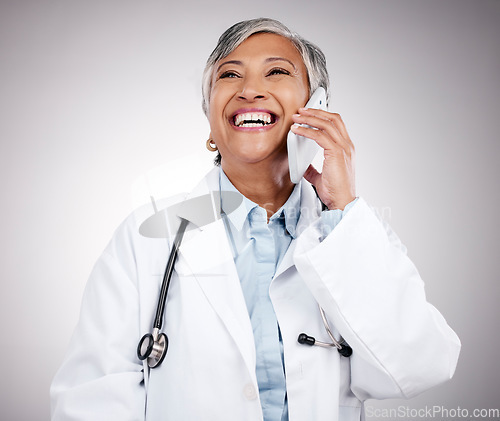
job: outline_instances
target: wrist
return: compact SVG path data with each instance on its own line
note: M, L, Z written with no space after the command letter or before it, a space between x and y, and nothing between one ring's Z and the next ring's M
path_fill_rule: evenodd
M352 195L351 195L335 199L330 202L325 204L329 210L332 210L339 209L343 211L347 205L356 199L356 196Z

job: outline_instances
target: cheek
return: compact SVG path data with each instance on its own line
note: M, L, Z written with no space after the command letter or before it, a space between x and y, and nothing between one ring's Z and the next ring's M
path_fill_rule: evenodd
M297 80L297 85L296 87L297 91L296 101L300 104L299 107L303 107L307 102L310 96L310 89L308 80L306 76L305 75L299 80Z
M286 99L286 103L289 105L290 109L293 109L292 113L296 113L299 108L305 105L309 98L309 87L308 83L301 80L296 80L294 84L290 88L287 92Z
M213 95L214 93L211 94L209 105L209 110L208 119L211 125L215 123L218 116L220 116L220 108L218 99L218 95Z
M286 99L286 117L291 120L293 114L297 113L299 108L304 106L308 100L309 96L309 91L298 91L290 92Z
M306 82L302 84L301 88L302 94L299 99L300 107L303 107L307 102L310 96L310 91L309 84Z
M210 98L209 107L210 112L209 113L209 120L219 117L223 114L225 106L227 103L230 97L225 90L217 87L213 87Z
M212 137L220 144L225 137L225 128L227 121L224 112L226 106L228 102L227 95L223 95L223 90L214 88L211 93L209 107L208 120Z

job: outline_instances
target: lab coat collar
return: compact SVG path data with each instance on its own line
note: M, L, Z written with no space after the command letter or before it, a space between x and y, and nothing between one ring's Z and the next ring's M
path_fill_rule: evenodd
M218 183L218 168L216 167L209 171L199 184L188 194L177 210L177 216L187 220L196 226L198 229L203 230L205 226L220 219L220 207L218 197L219 188Z
M195 280L212 307L219 316L241 353L251 377L256 384L255 366L256 362L253 332L232 253L227 238L223 221L220 216L219 181L219 169L214 167L187 197L177 213L179 217L186 219L190 222L179 250L179 255L175 270L181 277L185 276ZM198 198L205 199L211 197L212 201L204 200L200 202L207 209L193 209L193 204L198 203Z

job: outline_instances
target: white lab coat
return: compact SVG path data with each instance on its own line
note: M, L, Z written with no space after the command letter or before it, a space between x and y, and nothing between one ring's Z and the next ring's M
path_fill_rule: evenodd
M150 332L169 248L165 240L146 238L139 234L137 219L133 214L122 224L94 268L85 291L80 318L65 360L53 382L51 390L53 420L149 420L256 421L262 419L255 369L256 358L252 328L222 220L199 227L191 208L178 211L193 223L181 246L170 288L163 327L170 340L168 353L161 367L150 370L136 356L137 343L144 333ZM423 282L398 239L376 216L361 197L326 239L320 242L320 205L309 183L302 181L301 216L297 226L298 238L292 242L270 286L270 294L282 334L290 421L359 420L363 401L368 398L392 398L411 397L450 378L454 374L460 347L459 340L438 311L426 301ZM334 348L311 347L297 343L297 335L302 332L328 342L317 306L318 302L325 311L335 333L340 332L354 350L350 358L341 357ZM218 191L218 170L214 168L189 197Z

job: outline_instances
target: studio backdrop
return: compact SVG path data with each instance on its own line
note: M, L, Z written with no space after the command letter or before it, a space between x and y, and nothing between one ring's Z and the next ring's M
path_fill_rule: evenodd
M357 191L388 221L403 241L425 282L428 301L438 308L462 340L463 347L454 379L409 401L366 402L368 419L451 419L465 416L485 419L499 406L500 374L497 354L500 292L498 238L500 119L500 1L491 0L372 0L344 1L336 0L227 2L223 1L129 1L3 0L0 4L0 192L2 201L0 223L0 321L2 329L0 415L1 420L49 420L49 385L62 360L78 317L83 290L91 268L121 221L148 198L148 188L166 196L186 191L212 166L213 155L204 148L210 129L201 109L201 73L220 33L237 21L264 16L277 19L321 47L326 55L332 84L330 110L341 114L357 150Z

